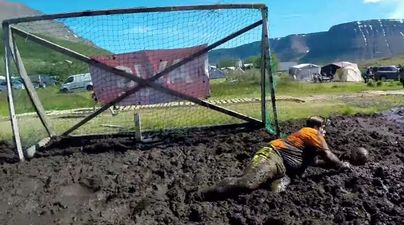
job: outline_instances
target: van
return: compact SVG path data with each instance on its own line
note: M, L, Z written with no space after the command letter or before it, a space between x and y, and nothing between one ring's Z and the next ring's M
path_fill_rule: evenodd
M92 82L90 73L83 73L85 74L81 74L73 75L69 76L62 85L60 89L61 92L65 93L74 91L85 90L89 91L93 90L93 84Z

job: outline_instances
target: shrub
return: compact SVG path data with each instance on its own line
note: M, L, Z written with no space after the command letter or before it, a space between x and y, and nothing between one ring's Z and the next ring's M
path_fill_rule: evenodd
M376 86L380 87L381 86L383 85L383 82L381 81L377 81Z
M388 85L390 87L397 86L396 83L397 82L389 82Z
M245 72L239 71L232 71L228 72L225 76L227 81L233 82L237 81L238 83L242 83L259 84L261 79L261 74L259 70L255 69L250 69L252 70L246 70Z
M367 82L367 86L370 87L375 87L375 82L371 80Z

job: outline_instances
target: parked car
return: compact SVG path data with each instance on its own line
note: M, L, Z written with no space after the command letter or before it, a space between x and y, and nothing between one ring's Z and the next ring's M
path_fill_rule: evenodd
M55 85L56 83L55 79L48 75L31 75L30 77L31 81L33 84L35 88L44 88L46 87Z
M22 89L26 89L25 88L22 82L16 79L12 79L11 83L13 88L14 89L18 90ZM0 92L7 92L7 83L5 79L0 79Z
M314 74L313 75L313 81L314 83L331 82L333 80L333 76L332 75L328 75L316 73Z
M399 68L393 65L391 66L385 66L377 67L375 70L374 74L374 78L376 81L381 80L399 80L400 75Z
M93 90L93 84L92 82L90 73L86 73L82 74L72 75L67 78L60 88L60 91L64 93L70 92L78 90L85 90L89 91Z

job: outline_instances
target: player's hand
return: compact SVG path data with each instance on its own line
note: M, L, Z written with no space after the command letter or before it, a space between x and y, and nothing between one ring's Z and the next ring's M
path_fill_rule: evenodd
M345 161L341 163L339 170L345 171L353 169L352 168L352 167L350 163Z

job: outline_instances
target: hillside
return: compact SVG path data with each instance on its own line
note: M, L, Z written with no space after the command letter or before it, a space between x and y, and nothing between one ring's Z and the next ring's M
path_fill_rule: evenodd
M389 58L374 59L365 61L360 64L362 68L365 68L369 66L373 66L390 65L403 65L404 67L404 54L401 55Z
M38 21L38 22L27 24L20 24L21 27L24 27L24 30L31 32L35 32L40 29L44 35L49 35L61 39L68 40L74 42L81 42L86 41L74 35L74 33L68 28L64 26L64 24L54 21ZM9 2L5 0L0 0L0 23L7 19L30 16L37 16L43 14L36 10L30 8L22 4L18 3ZM40 27L47 27L50 29L45 30Z
M57 76L59 80L64 80L68 75L87 72L89 67L85 64L47 48L45 48L31 41L21 38L17 36L16 41L28 73L29 75L40 74L45 74ZM52 37L47 39L55 43L84 54L109 54L109 52L105 50L97 48L92 45L89 45L85 42L75 42ZM0 47L1 60L0 65L0 74L4 74L4 47L3 40L0 40ZM15 68L12 68L12 73L16 74ZM3 33L0 28L0 34L2 37Z
M69 75L88 71L88 66L85 64L77 61L51 50L38 45L28 40L17 37L17 44L19 48L26 67L28 74L47 74L57 76L62 80ZM39 22L31 23L28 27L27 24L19 24L20 27L29 32L35 33L51 41L84 54L109 54L109 52L97 47L89 41L76 36L73 32L61 23L54 21L41 21ZM41 13L18 3L11 3L4 0L0 0L0 22L6 19L19 17L40 15ZM3 75L4 71L4 55L3 32L0 27L0 34L1 38L0 43L0 74ZM12 73L16 73L15 68L13 68ZM45 27L50 29L42 29ZM40 33L36 33L40 30Z
M312 62L317 63L346 60L357 62L373 59L393 57L404 53L404 20L371 20L367 21L362 21L346 23L333 26L328 31L315 33L290 35L282 38L269 39L272 51L276 53L280 61ZM251 56L259 54L260 45L259 41L230 49L219 49L211 52L210 59L211 63L216 63L224 58L238 58L245 59Z
M42 14L40 12L27 7L24 5L19 3L15 3L9 2L5 0L0 0L0 21L2 21L11 18L15 18L21 16L33 16Z

